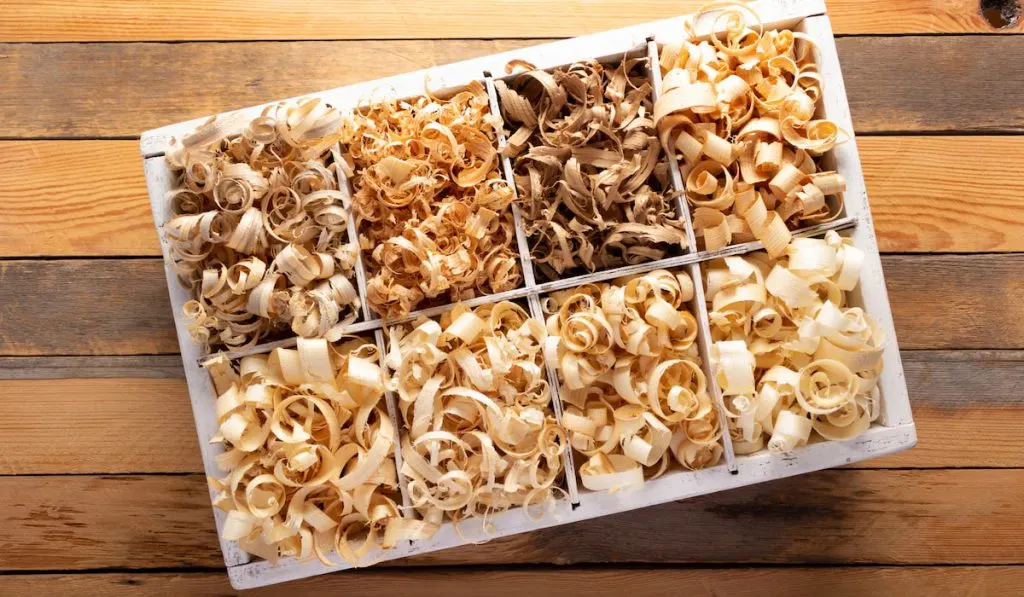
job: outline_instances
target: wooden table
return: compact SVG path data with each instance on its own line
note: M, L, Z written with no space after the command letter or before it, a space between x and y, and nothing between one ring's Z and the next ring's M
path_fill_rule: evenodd
M0 417L0 594L137 595L221 595L230 592L215 534L138 154L137 137L142 130L220 111L525 45L689 12L703 0L502 0L387 2L222 0L141 2L101 0L5 0L0 7ZM979 12L977 0L834 0L829 7L836 31L920 438L918 448L895 457L422 557L390 567L333 575L254 592L269 595L321 592L358 595L684 594L689 595L1019 595L1024 578L1024 300L1024 39L1020 23L997 32Z

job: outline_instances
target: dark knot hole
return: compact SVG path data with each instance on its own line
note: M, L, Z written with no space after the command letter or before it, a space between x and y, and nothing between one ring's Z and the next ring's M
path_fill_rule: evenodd
M981 12L988 22L995 28L1003 28L1012 26L1017 23L1020 15L1020 4L1018 0L981 0L980 4Z

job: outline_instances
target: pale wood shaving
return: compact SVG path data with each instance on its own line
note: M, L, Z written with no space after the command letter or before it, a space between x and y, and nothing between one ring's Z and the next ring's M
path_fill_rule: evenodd
M753 10L733 2L714 3L716 25L725 29L724 35L695 43L686 40L663 45L660 62L664 84L653 115L662 144L677 155L685 183L686 199L693 208L694 229L701 247L710 252L737 243L761 240L770 254L778 257L791 238L790 230L828 221L840 215L845 181L836 171L822 171L818 158L849 137L831 121L814 117L821 98L822 81L818 72L811 39L789 30L767 30L746 23ZM700 19L702 12L689 21L691 36L693 19Z
M573 448L586 458L579 471L585 488L611 491L637 485L663 474L673 462L690 471L716 465L723 453L718 413L712 401L695 342L699 325L685 304L693 298L693 282L687 274L658 270L611 284L590 284L553 294L544 300L549 338L547 357L557 368L562 385L560 395L567 405L563 419Z
M315 99L292 105L280 104L266 108L261 116L250 122L241 135L226 136L227 125L214 119L170 149L166 157L180 185L167 196L174 216L162 226L181 282L192 291L193 299L183 306L193 338L208 348L240 349L289 330L301 336L338 337L344 325L355 320L361 302L351 281L355 260L355 247L344 240L348 214L337 182L334 149L338 143L341 117L334 109Z

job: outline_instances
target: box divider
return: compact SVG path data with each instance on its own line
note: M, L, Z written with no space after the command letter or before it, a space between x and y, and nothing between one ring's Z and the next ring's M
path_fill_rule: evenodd
M366 273L362 257L362 251L354 216L353 211L353 191L351 182L345 173L342 167L344 160L339 143L332 148L336 164L336 171L338 186L342 196L342 202L348 213L347 221L348 239L350 243L355 243L356 251L355 272L362 313L365 321L372 321L378 319L377 315L371 309L367 300L367 282Z
M580 504L576 473L576 467L573 456L572 447L566 435L566 442L563 460L567 488L570 500L574 508ZM564 409L560 395L560 383L554 365L544 358L545 369L550 389L552 408L559 426L562 426L562 420ZM539 295L534 293L529 296L529 304L531 315L546 327L546 321L540 303Z
M692 254L697 252L696 238L693 227L691 214L683 191L684 187L679 165L673 147L662 147L668 161L670 178L675 194L677 217L683 219L688 243L688 252ZM662 76L660 70L659 46L652 36L647 42L649 69L649 76L651 81L653 101L656 103L660 96L662 87Z
M519 206L518 191L515 182L511 161L507 156L499 153L503 176L513 193L513 200L511 206L513 216L521 267L526 288L533 288L536 284L531 254L523 220ZM507 146L507 141L504 130L504 120L500 108L492 73L487 70L484 74L484 80L489 97L491 113L498 118L500 123L497 130L499 152Z
M401 441L404 435L404 422L400 415L397 396L385 385L385 397L388 413L395 427L394 453L397 479L402 500L403 512L403 517L419 518L412 506L412 502L408 490L407 481L401 472L402 468ZM389 371L385 362L387 355L383 329L376 329L374 334L379 353L379 365L384 372ZM386 374L386 378L390 380L390 374Z
M702 270L700 264L690 264L687 269L694 284L694 296L693 301L694 313L698 321L698 346L702 362L702 367L707 379L708 386L712 393L718 412L722 438L721 441L724 448L727 468L734 474L738 472L736 458L729 431L727 412L724 403L724 398L716 376L716 368L710 357L710 352L713 345L710 330L710 320L706 303Z

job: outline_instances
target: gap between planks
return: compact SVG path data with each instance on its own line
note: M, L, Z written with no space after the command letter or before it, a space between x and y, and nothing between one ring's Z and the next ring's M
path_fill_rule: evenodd
M396 571L375 569L324 576L240 593L248 597L323 593L336 595L357 594L369 597L391 597L402 594L415 594L422 597L458 597L485 594L495 597L519 597L526 594L586 595L590 597L610 597L628 594L634 597L659 596L684 592L689 597L712 597L723 595L734 597L816 597L824 593L834 597L857 597L882 591L907 597L924 597L938 594L1016 597L1024 578L1024 566L917 565L913 566L760 566L635 566L615 564L603 566L462 567L457 569L435 568ZM183 594L198 597L217 597L240 594L230 588L225 572L191 567L142 572L118 569L87 571L58 571L34 574L15 572L0 575L0 592L7 594L64 595L69 597L124 596L176 597Z

